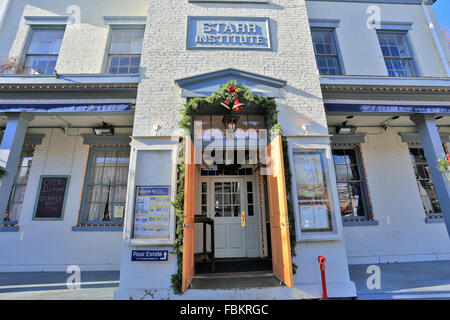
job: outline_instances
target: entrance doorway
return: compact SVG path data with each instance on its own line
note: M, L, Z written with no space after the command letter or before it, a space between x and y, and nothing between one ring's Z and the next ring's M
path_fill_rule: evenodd
M202 192L198 194L198 200L201 205L202 213L209 218L214 220L214 246L215 258L255 258L264 256L263 247L266 236L264 209L264 205L257 200L260 199L255 176L251 175L249 176L227 177L223 176L219 177L202 177L200 178ZM200 243L202 243L203 236L209 237L211 233L207 232L206 235L199 235L196 247L197 251ZM197 234L202 233L200 228L196 233Z

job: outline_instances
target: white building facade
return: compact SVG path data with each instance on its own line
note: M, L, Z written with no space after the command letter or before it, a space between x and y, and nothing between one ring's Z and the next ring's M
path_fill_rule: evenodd
M115 293L115 299L308 299L321 297L322 291L318 256L326 257L328 297L355 298L355 285L349 278L348 265L450 259L450 212L449 183L445 174L437 169L438 160L446 157L450 134L450 54L431 7L435 1L407 0L376 1L270 0L169 0L162 3L146 0L93 2L0 0L0 88L1 166L9 173L0 180L0 244L0 272L35 271L64 271L73 264L85 271L121 270L120 286ZM202 274L221 278L221 272L257 271L261 264L280 285L261 287L256 284L233 290L209 287ZM205 138L213 132L218 140L210 162L205 155L212 145ZM219 161L221 155L244 155L241 163ZM279 126L283 137L264 133ZM252 137L259 144L252 163ZM243 90L233 96L232 80ZM219 141L232 133L231 144ZM224 93L234 97L225 104ZM264 163L265 151L271 157ZM246 88L252 95L242 95Z

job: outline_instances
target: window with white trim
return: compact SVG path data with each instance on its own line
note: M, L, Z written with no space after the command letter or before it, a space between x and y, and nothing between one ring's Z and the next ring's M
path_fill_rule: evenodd
M145 29L142 27L128 28L124 27L111 28L111 37L108 56L107 74L135 74L139 73L141 59L141 55L144 33Z
M411 77L418 76L418 73L415 61L410 44L408 43L407 34L404 32L382 31L377 31L379 41L389 76L396 77Z
M65 28L40 28L36 27L31 29L26 51L23 62L23 68L22 73L36 75L53 75L55 69L65 31Z
M9 200L6 212L3 219L5 224L13 225L17 225L19 220L22 209L23 203L28 181L33 159L34 150L34 146L24 146L21 153L18 167L13 186L11 191Z
M88 161L84 185L79 225L122 225L124 220L126 196L130 151L130 147L126 146L90 146Z
M342 75L342 67L339 58L339 52L337 46L337 42L334 30L333 29L317 28L311 28L312 39L315 53L317 66L320 74L325 75Z

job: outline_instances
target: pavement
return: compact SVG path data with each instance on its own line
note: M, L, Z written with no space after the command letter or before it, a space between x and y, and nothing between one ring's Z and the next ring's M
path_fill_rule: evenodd
M355 282L358 294L358 300L387 299L446 299L450 300L450 261L431 261L425 262L394 263L371 265L349 265L351 280ZM81 272L79 288L71 289L71 287L77 285L71 275L64 272L36 272L14 273L0 273L0 300L112 300L114 291L119 285L120 272L116 271L100 272L89 272L85 271Z
M79 285L77 285L78 279L73 278L73 274L68 274L64 272L34 272L0 273L0 300L112 300L114 291L119 285L119 281L120 275L119 271L95 272L84 271L80 273Z
M430 299L435 300L450 300L450 261L428 261L426 262L390 263L378 264L380 278L378 284L375 280L376 267L372 267L368 270L371 265L349 265L350 278L356 285L359 300L399 299L403 300L414 299L426 300Z

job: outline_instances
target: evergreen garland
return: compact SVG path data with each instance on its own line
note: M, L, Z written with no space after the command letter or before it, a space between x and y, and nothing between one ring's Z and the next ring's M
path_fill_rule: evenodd
M229 86L237 87L235 91L240 101L246 105L254 104L258 106L264 110L265 117L272 136L282 135L282 130L277 117L278 111L274 99L255 95L242 83L239 87L234 79L225 84L210 96L203 98L194 98L190 99L186 102L181 110L182 118L179 124L180 128L184 129L185 136L190 134L193 123L194 116L201 106L220 103L226 100L231 103L237 96L230 94ZM175 209L176 219L176 237L174 243L174 249L172 253L177 256L177 273L172 275L171 280L174 293L180 295L182 294L182 264L183 242L184 204L184 179L185 175L184 154L184 149L180 147L179 158L182 159L177 167L177 192L173 205ZM292 257L296 256L295 248L296 244L295 223L295 219L291 198L291 176L287 146L287 139L282 136L284 157L285 177L287 192L288 214L289 219L291 252ZM292 262L293 273L296 273L297 266Z

